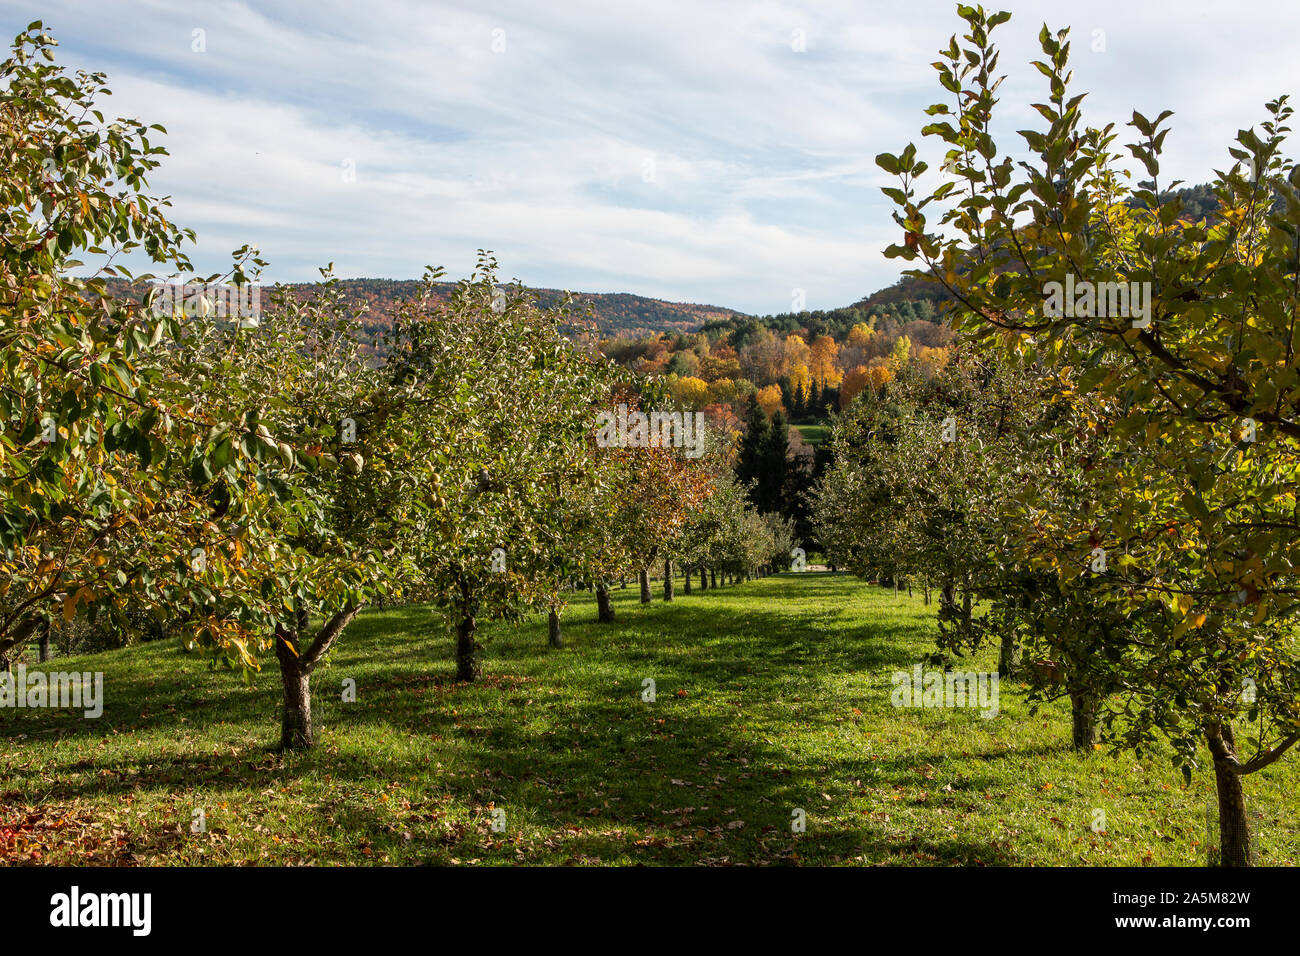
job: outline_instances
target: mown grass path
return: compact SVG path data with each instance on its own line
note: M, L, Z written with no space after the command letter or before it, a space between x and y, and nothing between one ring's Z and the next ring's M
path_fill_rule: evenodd
M580 594L564 617L566 648L547 649L544 620L492 629L483 683L453 682L450 632L427 607L374 611L359 618L312 681L320 746L309 755L282 757L271 748L278 739L278 678L273 664L250 687L166 642L50 664L51 669L105 672L105 715L93 722L61 712L0 710L0 862L192 864L470 863L617 864L1202 864L1211 776L1200 772L1188 789L1162 756L1076 756L1069 748L1067 715L1055 706L1031 717L1021 688L1003 683L996 719L959 709L896 709L890 704L891 673L910 668L932 651L932 608L842 575L808 573L765 579L642 607L633 588L615 591L618 623L599 626L592 601ZM1290 864L1300 858L1296 759L1288 758L1247 782L1261 864ZM342 681L356 680L357 702L341 702ZM792 833L793 811L805 811L807 832ZM206 833L190 832L195 809L205 812ZM656 702L641 700L646 678L655 681ZM1091 830L1097 809L1106 814L1106 833ZM991 655L966 667L994 670Z

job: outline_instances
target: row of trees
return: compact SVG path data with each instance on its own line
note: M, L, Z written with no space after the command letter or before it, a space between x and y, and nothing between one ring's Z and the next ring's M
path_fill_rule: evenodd
M164 151L149 141L162 128L102 117L103 75L69 75L55 63L52 39L34 22L1 66L0 130L3 248L0 261L0 419L0 548L0 667L56 622L91 617L127 630L144 618L166 623L221 662L251 672L274 655L283 681L282 746L312 745L310 678L364 606L378 599L436 602L455 631L457 676L474 681L482 668L481 623L546 610L556 644L568 585L579 580L602 582L645 571L658 559L731 575L755 573L792 547L786 526L759 518L730 477L725 435L684 450L682 422L646 441L599 447L595 426L600 409L648 407L662 396L602 355L565 302L546 309L519 286L501 287L490 255L448 294L435 269L401 308L377 349L361 339L366 325L328 272L310 291L275 286L253 312L209 314L203 298L164 304L162 286L139 302L112 295L109 281L148 282L114 262L135 251L179 275L193 271L182 246L192 236L166 219L167 202L148 195L147 178ZM255 284L265 262L246 246L227 273L197 280L214 297ZM72 274L87 268L74 254L100 258L93 274Z
M926 167L914 145L876 161L899 182L883 191L896 203L903 240L889 250L954 297L952 321L968 348L929 383L910 375L861 394L838 427L838 462L820 492L819 517L822 543L848 567L923 576L941 589L941 639L952 648L997 639L1004 670L1016 666L1041 696L1069 695L1078 747L1090 749L1098 732L1117 746L1141 750L1162 745L1189 777L1207 751L1216 776L1222 864L1245 865L1253 858L1242 779L1281 758L1300 738L1300 650L1296 636L1300 408L1295 322L1300 309L1300 170L1282 154L1291 111L1284 97L1269 103L1260 131L1242 130L1229 153L1235 163L1213 183L1216 216L1189 215L1172 184L1159 182L1167 112L1152 120L1135 111L1128 151L1148 177L1132 189L1115 148L1116 130L1083 126L1080 94L1069 94L1068 32L1039 34L1049 97L1034 106L1044 125L1021 133L1034 161L1020 164L1000 153L990 131L1000 78L990 33L1011 17L960 6L968 30L935 63L951 101L932 105L924 132L945 144L944 171L936 188L920 191Z

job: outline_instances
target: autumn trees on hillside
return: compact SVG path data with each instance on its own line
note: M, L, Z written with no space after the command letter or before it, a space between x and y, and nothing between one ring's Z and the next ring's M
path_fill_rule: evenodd
M896 371L908 363L922 363L931 374L945 362L952 331L937 321L917 319L903 326L887 317L865 316L839 338L827 333L815 334L807 328L782 334L770 328L735 324L692 336L657 337L636 342L603 343L602 347L628 367L647 375L662 375L674 399L686 407L703 411L727 405L737 418L744 418L749 402L757 401L770 416L779 409L791 421L819 421L848 404L843 385L853 375L860 381L868 372L876 377Z

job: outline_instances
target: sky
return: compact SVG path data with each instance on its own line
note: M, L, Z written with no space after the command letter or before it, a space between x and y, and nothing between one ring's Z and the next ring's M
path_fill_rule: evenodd
M469 273L480 248L495 252L506 280L586 292L627 292L764 314L847 305L896 280L901 268L882 251L899 238L873 157L915 142L938 176L936 139L920 137L926 105L949 99L930 64L961 25L951 2L713 2L709 0L512 2L133 0L0 0L0 24L10 38L38 18L60 43L61 63L108 73L111 113L165 125L168 156L149 181L154 193L173 197L173 219L199 234L190 255L200 273L223 271L232 249L254 242L269 262L268 280L309 281L330 261L341 277L416 278L427 265L444 266L453 278ZM1226 151L1238 129L1259 124L1267 99L1300 92L1300 2L1256 0L1244 5L1200 0L1002 0L1014 18L995 32L1002 49L998 145L1018 157L1023 145L1014 130L1043 125L1028 104L1046 100L1045 80L1032 67L1040 26L1072 27L1075 92L1087 91L1084 122L1096 126L1174 109L1161 178L1203 182L1231 163Z

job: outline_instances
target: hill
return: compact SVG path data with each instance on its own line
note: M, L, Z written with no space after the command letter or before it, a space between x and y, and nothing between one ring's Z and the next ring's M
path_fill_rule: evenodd
M673 302L627 293L586 293L575 293L577 312L589 308L599 330L605 336L623 335L637 337L665 333L693 332L706 323L744 316L740 311L713 305ZM339 280L339 286L345 295L366 307L367 315L364 325L372 335L389 326L399 305L416 294L420 284L418 280L361 278ZM560 301L565 292L557 289L533 289L543 305L550 306ZM121 295L127 295L128 284L124 281L110 282L109 286ZM438 283L439 294L449 298L455 282ZM289 288L305 292L313 283L288 283ZM144 294L140 291L128 293L135 297Z
M599 330L606 336L621 334L639 336L651 334L694 331L707 322L743 315L736 310L712 305L673 302L627 293L606 293L580 292L574 294L578 311L589 307ZM415 280L369 279L350 279L339 282L345 293L366 304L376 324L385 324L401 302L415 294L420 284ZM555 305L565 293L557 289L533 289L544 306ZM439 288L449 296L456 283L439 283Z
M850 326L871 316L893 315L904 321L922 318L934 321L948 297L941 287L905 277L845 308L759 317L723 306L668 301L629 293L574 292L575 312L589 311L603 337L635 340L658 336L761 327L789 331L805 327L815 334L828 333L842 339ZM343 294L365 308L364 328L371 337L388 328L400 304L417 293L420 281L412 279L359 278L338 280ZM144 294L143 288L133 289L123 280L108 280L108 287L120 296L137 298ZM533 289L543 306L553 306L566 294L559 289ZM449 298L455 282L437 283L440 297ZM287 283L289 288L305 293L315 283Z

